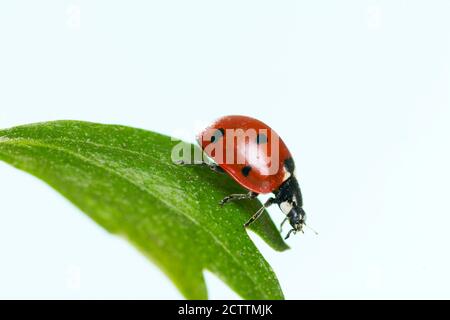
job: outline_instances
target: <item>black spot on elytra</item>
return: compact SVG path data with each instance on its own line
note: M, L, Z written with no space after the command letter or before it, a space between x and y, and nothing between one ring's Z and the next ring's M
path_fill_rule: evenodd
M266 135L264 134L258 134L257 137L257 144L266 144L268 141L268 139Z
M288 158L284 160L284 165L286 169L289 173L293 173L295 169L295 165L294 161L292 157Z
M248 177L249 174L252 169L252 167L250 166L245 166L241 171L244 176L247 177Z
M214 134L211 138L211 142L213 143L217 141L223 136L224 136L225 132L226 131L222 128L219 128Z

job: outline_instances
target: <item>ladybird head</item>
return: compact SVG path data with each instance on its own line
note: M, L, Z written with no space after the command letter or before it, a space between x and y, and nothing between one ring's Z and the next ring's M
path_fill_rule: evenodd
M288 215L291 226L298 232L298 231L302 231L302 229L305 223L306 218L306 214L302 207L295 206L291 211L289 215Z
M295 234L298 232L303 232L303 228L305 225L306 218L306 214L302 207L296 206L294 206L291 210L287 216L289 220L290 226L291 224L292 229L288 234L286 238L287 240L293 232Z

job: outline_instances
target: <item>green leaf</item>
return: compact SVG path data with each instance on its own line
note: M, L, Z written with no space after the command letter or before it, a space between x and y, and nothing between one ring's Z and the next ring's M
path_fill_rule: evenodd
M245 222L262 204L256 199L231 204L222 208L217 204L224 196L245 191L226 175L213 172L207 168L195 166L179 166L172 163L171 158L172 149L178 142L172 141L170 137L147 131L123 126L98 124L74 121L58 121L24 126L0 131L0 159L43 180L63 195L98 223L112 233L124 236L165 272L187 299L207 299L207 292L202 270L214 273L245 299L283 299L283 294L273 270L252 242L243 226ZM283 252L287 247L269 216L265 214L251 229L276 250Z

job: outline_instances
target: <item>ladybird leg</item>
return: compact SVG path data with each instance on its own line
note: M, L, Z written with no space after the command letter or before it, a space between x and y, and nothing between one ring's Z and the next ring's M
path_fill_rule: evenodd
M235 201L249 199L253 199L257 197L258 195L259 194L254 192L250 192L246 194L233 194L222 199L219 204L222 206L231 201Z
M225 172L219 165L212 163L204 163L202 164L208 166L211 170L219 173L223 173Z
M280 226L280 233L282 233L283 227L284 225L289 219L287 216L283 221Z
M259 209L245 224L244 227L247 228L257 220L258 220L263 213L264 213L265 209L269 207L273 204L276 203L276 199L274 198L270 198L264 205L264 206Z
M285 238L285 240L289 239L289 238L293 232L294 234L295 235L297 231L294 229L292 229L292 231L291 229Z
M215 172L224 173L224 170L218 165L214 163L209 163L202 161L204 162L198 163L187 163L183 160L177 160L179 161L175 161L174 164L179 165L193 165L206 166L208 167Z

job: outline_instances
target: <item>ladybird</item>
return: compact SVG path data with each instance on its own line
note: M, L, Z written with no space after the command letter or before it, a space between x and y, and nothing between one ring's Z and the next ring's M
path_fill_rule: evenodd
M197 136L197 140L203 151L214 163L204 161L200 164L207 165L212 169L219 172L224 172L231 176L237 183L249 191L247 194L233 194L225 198L220 202L222 206L231 201L256 198L260 194L274 194L250 219L244 226L248 227L262 215L265 209L276 203L286 216L282 226L288 220L292 228L287 235L286 240L292 234L302 231L305 224L306 215L303 209L303 201L301 191L295 173L295 165L292 155L283 141L274 130L264 123L254 118L238 115L220 117Z

